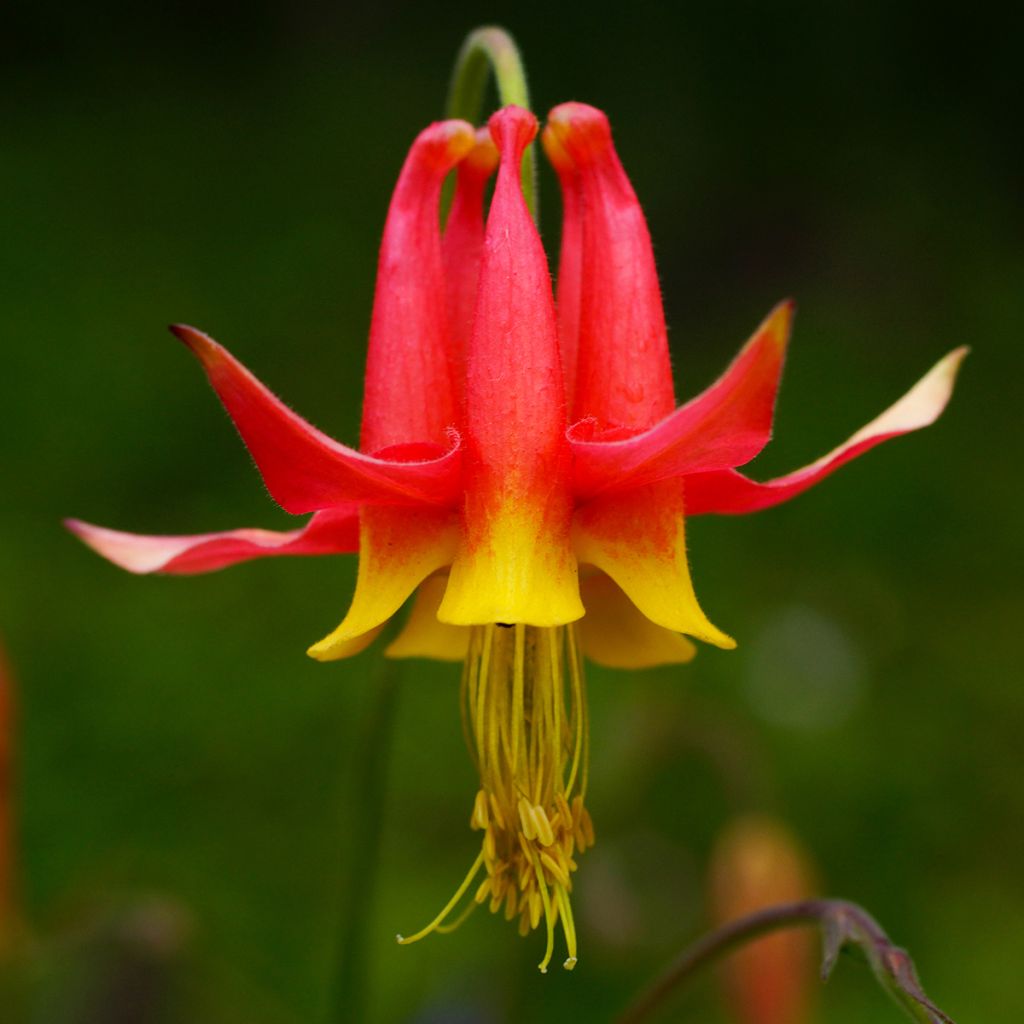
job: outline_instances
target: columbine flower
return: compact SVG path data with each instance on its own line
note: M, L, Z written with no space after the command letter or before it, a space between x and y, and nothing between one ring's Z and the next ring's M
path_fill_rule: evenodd
M463 700L467 734L481 779L470 823L483 834L480 854L450 903L417 937L451 927L449 917L475 884L475 900L518 920L522 934L545 923L549 964L556 924L563 928L571 967L576 961L576 940L569 898L577 855L594 841L584 801L587 783L587 720L581 656L618 668L684 662L695 654L689 636L729 649L735 642L708 621L695 597L686 562L683 514L750 512L787 500L882 440L933 422L949 397L961 350L944 359L898 403L836 450L793 474L761 484L736 471L766 444L793 307L785 302L769 315L723 376L704 393L676 409L662 307L647 228L600 111L574 102L553 110L542 141L563 185L564 223L556 312L544 250L522 197L521 157L538 129L534 115L512 106L491 117L489 135L457 120L431 125L414 142L394 192L383 238L369 343L360 451L338 444L292 412L217 343L190 327L171 328L199 359L280 506L293 514L314 513L305 527L285 534L253 529L183 537L142 537L75 522L70 527L95 550L132 572L203 572L262 555L359 552L359 572L352 604L342 623L308 652L323 661L347 657L366 647L415 590L416 597L403 629L385 652L392 656L464 659ZM457 166L456 197L442 237L437 211L442 180ZM497 164L498 175L484 227L484 187Z

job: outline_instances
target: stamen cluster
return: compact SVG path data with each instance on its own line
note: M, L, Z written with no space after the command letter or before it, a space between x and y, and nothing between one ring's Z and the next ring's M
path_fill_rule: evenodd
M464 732L481 779L470 820L471 828L484 832L479 854L459 889L438 917L416 935L399 940L407 944L435 931L448 931L462 921L446 922L481 872L487 873L461 916L486 903L494 914L503 908L507 921L517 917L522 935L545 924L548 944L540 968L545 971L553 955L555 926L561 925L567 947L566 969L575 966L577 954L576 931L569 898L578 855L594 843L593 824L584 803L587 782L588 728L582 664L574 626L543 628L521 625L490 625L473 628L462 683Z

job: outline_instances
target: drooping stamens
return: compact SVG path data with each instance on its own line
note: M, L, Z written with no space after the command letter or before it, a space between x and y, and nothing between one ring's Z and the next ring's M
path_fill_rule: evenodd
M402 942L412 942L433 931L452 931L475 905L487 903L492 912L519 919L519 932L524 935L543 925L547 941L539 969L546 972L554 953L556 927L561 926L567 950L564 966L570 970L577 961L577 940L570 899L577 854L594 844L593 826L584 805L586 778L587 720L584 688L575 627L539 628L518 625L507 627L491 625L473 628L463 678L463 719L470 750L480 774L481 787L476 796L470 820L471 828L483 832L480 854L454 896L429 926ZM450 926L446 922L484 867L486 874L464 912Z

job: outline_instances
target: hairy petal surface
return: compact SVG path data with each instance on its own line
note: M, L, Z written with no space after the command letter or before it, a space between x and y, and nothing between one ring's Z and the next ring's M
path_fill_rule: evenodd
M575 425L569 433L574 460L574 492L578 500L671 477L743 465L759 453L770 438L775 401L792 319L793 303L781 303L760 326L721 378L705 391L644 432L622 440L586 439L587 422Z
M686 559L682 485L679 480L665 480L624 492L596 498L577 510L573 530L574 547L579 563L592 565L610 576L643 615L656 625L676 633L684 633L723 648L732 648L736 643L709 622L697 602Z
M615 151L608 120L601 111L580 103L565 103L551 110L548 121L549 151L557 144L574 167L578 177L582 238L577 365L572 420L594 417L600 425L645 429L672 411L675 405L672 376L662 303L648 228L637 198Z
M322 661L337 660L358 652L370 642L379 630L426 578L452 561L460 533L456 514L444 510L408 509L382 506L363 509L360 516L360 556L355 593L346 617L332 633L308 649L310 656Z
M446 430L456 422L457 408L445 300L439 216L440 189L445 176L474 146L474 131L467 122L457 120L434 123L418 135L408 155L392 197L381 246L367 356L361 441L363 451L373 451L396 444L429 441L443 444Z
M170 329L197 357L258 466L271 496L288 512L299 514L351 503L454 505L461 489L459 443L456 435L446 452L440 445L397 446L388 453L397 457L394 461L364 454L329 438L287 407L223 347L192 327L177 325Z
M274 531L256 528L242 528L229 531L189 535L142 535L114 530L71 519L64 521L67 528L96 552L116 565L132 573L195 574L213 571L241 562L266 556L350 553L358 550L358 507L351 506L317 512L303 528L289 531Z
M559 141L555 132L549 124L542 133L542 140L545 151L559 178L562 200L562 223L559 266L557 281L557 311L559 340L566 392L566 407L573 409L578 352L583 264L583 221L580 176L571 158Z
M458 165L455 192L443 236L442 247L449 330L448 346L455 384L457 406L464 403L463 385L466 371L466 360L478 290L479 272L484 240L484 193L487 182L498 166L498 151L486 127L477 131L475 146Z
M565 433L565 406L553 300L544 251L523 198L520 176L521 156L537 130L535 117L519 107L507 107L493 115L489 126L502 158L488 218L477 305L467 367L463 538L438 615L453 626L508 622L550 627L572 621L583 614L570 542L571 509L569 451Z
M733 470L694 474L686 478L686 510L688 514L739 514L757 511L789 500L818 483L841 466L884 441L932 424L943 411L951 395L959 367L969 350L965 346L953 351L932 368L909 392L883 413L834 450L802 469L766 482L756 482Z

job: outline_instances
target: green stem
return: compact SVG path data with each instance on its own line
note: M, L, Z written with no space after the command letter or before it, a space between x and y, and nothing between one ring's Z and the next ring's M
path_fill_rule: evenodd
M457 56L450 87L446 111L447 117L464 119L474 124L479 122L483 109L484 97L489 75L493 73L500 104L504 106L514 104L530 110L530 103L525 71L519 51L512 37L505 29L494 26L484 26L469 33ZM532 144L524 155L522 172L524 197L533 217L537 219L537 201L535 148Z
M740 918L703 937L685 949L668 968L645 989L616 1020L616 1024L642 1024L660 1009L671 994L701 968L725 956L760 936L786 927L817 924L823 935L822 980L828 980L842 948L852 944L862 952L880 984L912 1020L927 1024L954 1024L951 1018L932 1003L921 988L912 960L905 951L893 945L884 931L864 908L844 900L814 900L778 905Z
M387 779L387 772L398 693L398 663L386 660L373 683L373 699L362 734L363 741L357 756L353 784L352 812L347 830L354 840L348 858L348 868L341 892L339 945L328 1022L344 1022L365 1019L368 966L366 934L371 911L378 862Z

